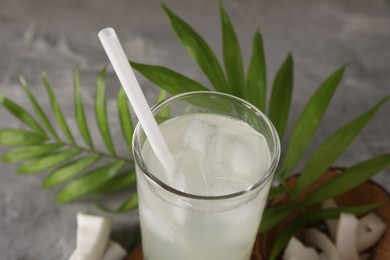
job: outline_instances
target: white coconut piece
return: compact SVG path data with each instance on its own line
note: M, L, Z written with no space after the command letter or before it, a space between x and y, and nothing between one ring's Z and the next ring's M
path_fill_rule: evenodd
M357 228L359 221L354 215L346 213L341 213L339 223L336 236L336 246L340 256L344 260L360 260L358 253L357 248Z
M120 245L113 241L109 241L105 252L102 258L102 260L122 260L127 254L127 253Z
M377 242L378 242L381 237L386 229L386 225L380 217L374 213L371 213L360 219L357 230L357 246L358 252L362 252L369 248Z
M323 255L320 259L322 259L341 260L338 251L335 246L331 241L325 234L314 228L308 228L310 229L306 229L303 233L304 237L304 241L306 245L315 247L316 248L321 250Z
M334 241L335 241L336 237L337 229L339 221L338 219L328 219L324 221L328 228L331 240ZM329 199L322 204L322 208L327 209L334 208L338 207L337 206L336 202L332 199Z
M77 260L77 249L75 249L71 255L68 260Z
M106 249L109 239L109 235L111 231L111 220L103 217L92 215L86 214L81 212L77 214L77 221L78 225L77 232L77 260L97 260L102 258L103 254Z
M284 260L320 260L316 251L314 248L308 248L303 245L299 240L294 237L292 237L289 242L286 249L285 250L283 257Z
M295 253L295 252L300 251L305 249L305 247L299 240L294 237L292 237L289 241L289 242L284 252L283 258L285 259L292 258Z

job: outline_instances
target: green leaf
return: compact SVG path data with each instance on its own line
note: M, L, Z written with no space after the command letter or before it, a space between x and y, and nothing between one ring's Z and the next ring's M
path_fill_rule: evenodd
M277 205L273 207L267 208L264 211L261 223L258 232L261 233L265 232L272 228L279 223L284 219L289 216L293 211L297 209L297 205L294 203L285 203L283 204Z
M130 62L131 66L139 72L146 78L161 88L165 90L173 95L194 91L205 91L209 90L204 86L197 82L185 76L167 68L160 66L147 65L134 62Z
M286 226L280 234L278 235L273 244L270 255L270 260L274 260L282 251L288 243L290 239L304 228L306 224L306 219L302 217L303 218L298 218L290 222Z
M156 116L158 116L164 118L168 118L170 115L170 111L169 106L165 106L161 108ZM161 102L166 99L167 93L165 90L161 89L157 97L156 102L157 104Z
M271 200L284 193L285 191L284 187L271 187L269 192L268 197L268 198L266 199Z
M131 154L132 152L132 140L134 128L131 118L131 114L128 105L128 100L125 91L121 88L118 93L117 102L119 119L122 132L124 138L129 150Z
M279 135L279 138L282 139L288 120L293 89L293 58L290 52L287 57L278 71L275 77L273 84L269 107L269 112L268 114L270 119L274 125Z
M281 176L283 177L287 176L291 172L302 157L307 147L315 133L321 121L331 99L344 73L345 67L343 66L326 79L314 94L299 117L296 123L289 141L286 152L281 172Z
M244 71L242 58L239 43L233 26L228 15L225 10L223 6L222 1L220 1L220 12L222 28L223 52L223 56L225 68L226 75L228 80L229 92L239 97L246 97L247 95L245 85Z
M266 74L266 66L262 36L258 30L253 37L253 42L252 53L247 74L247 83L246 81L247 93L246 100L258 107L261 111L265 112L266 104L266 91L267 87Z
M25 110L17 104L15 103L11 100L4 96L0 94L0 103L13 115L20 120L20 121L28 126L38 134L45 135L47 134L45 132L32 116Z
M106 103L105 76L106 78L106 67L100 73L99 77L97 81L96 99L95 106L95 110L96 118L99 130L103 140L107 148L111 155L115 156L116 154L114 149L113 142L111 137L110 130L107 118Z
M317 148L308 161L299 177L296 187L296 191L299 192L308 186L321 176L321 174L327 170L344 152L349 145L373 117L381 106L390 98L389 96L383 98L373 107L368 111L343 127L341 128L333 134Z
M340 213L348 213L353 214L358 216L363 215L369 212L370 212L376 208L382 203L380 201L379 203L369 204L357 206L345 207L330 208L320 209L310 212L309 213L309 218L315 220L332 219L339 218Z
M97 203L96 206L100 209L106 212L113 213L120 213L127 212L131 210L136 208L138 205L138 195L139 194L135 193L130 196L116 209L111 209L107 207L100 203Z
M72 149L70 150L63 151L59 152L56 152L46 156L26 163L21 165L17 168L17 171L22 174L30 174L40 172L48 169L63 163L80 153L82 151L79 149Z
M43 110L37 101L34 96L31 92L25 80L21 75L20 78L20 82L23 89L30 101L37 115L40 119L44 127L58 140L59 138L57 134L51 124Z
M71 201L76 199L84 195L88 194L95 189L108 181L115 176L116 176L119 171L126 163L125 161L119 161L109 164L93 170L89 172L83 176L68 184L62 189L58 193L56 197L56 201L62 203Z
M129 187L130 186L136 182L136 175L134 171L130 172L126 172L122 174L120 174L114 177L103 185L94 189L93 193L100 194L112 193L117 192Z
M72 144L75 144L75 141L66 121L64 117L56 97L49 82L45 73L46 72L42 72L42 80L46 89L53 111L59 125L63 131L66 137L70 140Z
M94 150L94 147L89 131L82 101L80 93L79 74L79 70L77 65L74 71L74 104L75 114L77 125L79 129L80 133L88 147Z
M225 77L222 69L215 55L209 46L205 41L190 25L185 22L164 5L163 4L163 8L174 30L189 54L199 66L204 73L217 91L228 92L228 89Z
M12 150L5 153L4 153L2 158L4 162L11 163L17 162L25 160L39 157L47 154L63 146L62 144L54 143L50 144L46 144L34 146L30 146Z
M14 129L6 128L4 129L0 129L0 144L7 146L27 146L40 144L47 140L47 137L42 135L37 134L33 132L18 129Z
M100 155L92 154L94 155L85 156L85 157L74 160L59 168L50 173L45 179L43 183L43 187L46 188L50 188L62 183L81 173L81 172L89 167L95 163L100 159Z
M371 177L390 166L390 154L385 154L362 162L357 164L343 172L337 175L314 191L314 192L303 201L304 205L310 205L318 203L337 196L354 188L366 181Z

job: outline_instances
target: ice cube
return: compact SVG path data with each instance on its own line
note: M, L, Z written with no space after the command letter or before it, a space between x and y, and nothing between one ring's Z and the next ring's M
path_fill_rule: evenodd
M230 129L225 129L221 128L216 130L214 135L211 137L206 150L207 155L205 159L206 171L213 176L233 176L248 177L244 179L251 181L257 179L267 170L270 164L270 156L268 146L265 139L261 134L251 133L242 134Z
M201 195L208 195L208 186L206 177L204 172L202 163L203 159L200 153L189 150L181 153L177 158L177 163L174 178L175 176L175 188L184 192L192 194Z
M195 150L202 153L206 150L206 146L210 137L214 132L216 128L213 126L204 121L196 119L189 121L186 126L183 137L184 147L186 149L190 149Z
M156 209L155 208L153 212L147 207L143 207L141 208L140 209L140 215L143 222L143 227L148 230L145 233L145 235L151 235L153 232L153 235L158 237L163 240L174 244L177 239L177 236L173 230L168 226L170 225L162 220L166 217L161 217L161 213L165 213L164 212L160 212Z
M241 135L240 139L236 139L231 145L231 152L229 156L231 166L234 172L241 175L254 175L258 176L266 171L270 165L270 155L268 145L263 135L257 134L249 134L245 135Z

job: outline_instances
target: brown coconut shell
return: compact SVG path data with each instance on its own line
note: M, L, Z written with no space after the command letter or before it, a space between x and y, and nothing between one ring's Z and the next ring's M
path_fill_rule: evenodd
M386 222L388 227L386 230L384 235L380 241L370 249L373 260L383 260L390 259L390 194L378 185L371 181L367 181L359 186L335 198L336 203L340 206L353 206L383 202L383 203L373 211L382 218ZM294 217L294 212L291 217L284 221L269 231L258 236L253 249L251 260L267 260L272 246L275 239L289 221ZM304 198L320 186L328 181L336 175L342 172L345 169L339 168L331 168L314 183L300 194L300 198ZM142 246L140 245L128 256L127 260L143 260L142 251ZM270 203L274 205L288 201L289 197L286 195L281 195ZM293 176L288 180L288 184L292 187L295 186L297 180L297 176Z

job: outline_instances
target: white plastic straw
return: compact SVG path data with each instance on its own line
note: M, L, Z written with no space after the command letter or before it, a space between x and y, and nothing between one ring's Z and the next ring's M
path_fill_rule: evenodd
M98 34L100 40L119 79L136 114L139 120L155 154L162 164L167 172L168 176L166 177L170 178L174 167L174 160L172 155L153 116L149 106L138 82L124 52L114 29L112 28L106 28L101 30Z

